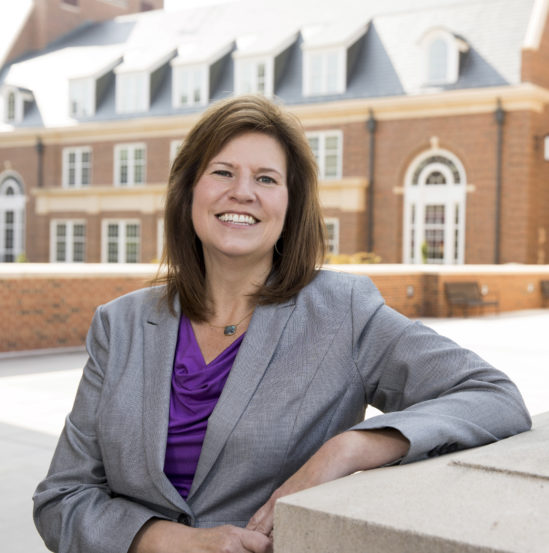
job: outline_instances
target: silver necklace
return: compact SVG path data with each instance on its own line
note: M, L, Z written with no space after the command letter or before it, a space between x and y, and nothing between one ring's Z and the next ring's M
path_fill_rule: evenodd
M218 326L219 325L213 325L209 323L207 324L213 328L222 328L225 336L233 336L237 331L239 325L243 322L249 317L251 316L254 310L253 310L247 314L239 322L231 324Z

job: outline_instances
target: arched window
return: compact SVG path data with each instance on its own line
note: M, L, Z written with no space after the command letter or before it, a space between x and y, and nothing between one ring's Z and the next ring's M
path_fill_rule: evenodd
M465 189L466 177L462 164L452 153L439 150L430 150L417 157L410 166L407 172L405 182L403 254L403 262L410 263L460 264L464 262Z
M12 262L16 261L18 256L24 252L24 218L25 200L22 187L19 182L12 177L8 177L2 180L0 176L0 262Z
M469 47L465 41L452 33L444 29L438 28L429 30L420 40L420 45L423 49L424 63L424 81L426 85L443 85L455 83L458 79L459 73L460 54L467 51Z

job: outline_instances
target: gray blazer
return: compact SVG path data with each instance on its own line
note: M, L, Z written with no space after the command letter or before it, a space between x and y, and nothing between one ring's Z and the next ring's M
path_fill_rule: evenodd
M187 502L182 499L163 472L169 413L170 388L179 317L173 317L159 300L162 288L151 288L131 293L97 309L87 340L89 355L72 411L68 416L46 479L40 483L34 496L36 526L50 549L62 553L126 552L137 531L150 517L161 517L200 527L211 527L227 523L244 526L257 508L329 438L347 429L398 428L411 442L409 453L401 462L413 461L455 450L484 444L528 429L531 422L520 395L508 378L475 355L417 322L413 322L384 305L382 297L368 278L323 270L293 301L256 309L227 382L209 423L195 477ZM385 414L363 421L367 403L379 408Z

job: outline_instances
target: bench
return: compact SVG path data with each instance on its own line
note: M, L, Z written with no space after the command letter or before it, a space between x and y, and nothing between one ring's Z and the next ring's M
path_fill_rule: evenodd
M541 280L543 281L540 281L541 294L542 292L543 305L546 306L548 301L549 301L549 280Z
M483 296L479 284L473 281L471 282L448 282L444 283L446 300L450 307L449 314L453 316L453 308L457 306L461 308L465 317L468 315L469 308L478 308L482 309L487 306L495 307L497 312L499 312L499 300L486 300Z

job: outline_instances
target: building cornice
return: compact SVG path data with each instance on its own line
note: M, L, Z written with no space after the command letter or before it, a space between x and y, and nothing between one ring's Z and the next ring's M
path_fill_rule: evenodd
M456 116L492 113L496 108L499 99L504 111L530 111L541 113L549 103L549 90L530 83L524 83L520 85L449 91L433 93L379 98L347 99L336 101L287 105L288 109L297 115L305 126L331 125L361 121L368 119L371 109L377 120L393 120ZM143 117L113 121L96 121L83 123L69 127L45 128L26 128L0 132L0 148L34 146L39 135L44 144L67 144L115 141L129 141L146 138L165 137L182 138L202 115L196 112L192 114L173 114L157 117Z

